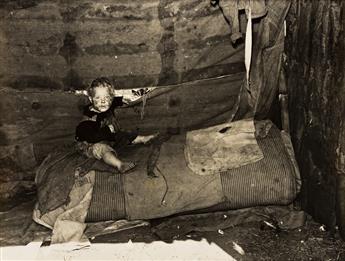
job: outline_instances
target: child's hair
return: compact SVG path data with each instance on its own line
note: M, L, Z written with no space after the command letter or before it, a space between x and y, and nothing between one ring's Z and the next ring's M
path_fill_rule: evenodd
M97 79L93 80L90 86L87 90L88 95L91 97L93 97L94 93L94 89L98 87L101 87L108 88L111 94L112 92L113 94L114 88L109 79L105 77L101 77L99 78L95 78Z

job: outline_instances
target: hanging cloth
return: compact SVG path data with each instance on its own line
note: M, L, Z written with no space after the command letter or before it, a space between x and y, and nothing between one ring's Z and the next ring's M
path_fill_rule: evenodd
M246 79L247 87L249 87L250 83L250 78L249 80L251 62L252 54L252 26L251 7L251 1L249 1L249 4L247 10L247 16L248 20L246 29L245 44L245 61L246 75Z

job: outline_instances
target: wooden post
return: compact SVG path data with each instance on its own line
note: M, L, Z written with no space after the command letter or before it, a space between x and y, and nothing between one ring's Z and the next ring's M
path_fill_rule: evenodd
M279 83L278 81L279 87L279 99L281 107L281 116L282 126L283 130L290 134L289 114L288 109L288 95L287 88L286 79L283 67L282 65L281 68L279 78ZM284 59L283 56L282 59Z
M336 199L336 210L337 226L338 224L340 234L343 240L345 240L345 118L342 121L338 142L338 147L336 151L337 159L336 165L337 173ZM343 112L343 116L345 113L345 107L343 102ZM345 99L345 89L343 93L344 93L343 100Z

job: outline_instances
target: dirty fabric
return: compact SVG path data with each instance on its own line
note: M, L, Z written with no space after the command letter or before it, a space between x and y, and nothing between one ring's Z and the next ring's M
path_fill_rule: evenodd
M266 1L267 15L263 17L260 21L257 34L253 40L252 64L250 74L250 84L247 89L248 93L248 100L254 111L256 120L266 118L274 98L277 92L279 81L279 77L281 66L281 59L284 48L284 21L290 6L290 1L271 1Z
M37 172L35 181L37 186L37 190L39 206L42 214L55 209L63 204L68 203L68 196L71 189L74 183L74 172L76 167L85 160L85 159L79 157L73 150L69 151L65 151L54 152L47 156L38 169Z
M127 219L149 219L167 216L184 211L208 207L219 203L223 201L223 194L219 175L200 176L192 172L187 166L184 155L185 135L177 135L171 137L168 141L162 144L154 172L159 177L155 178L148 178L140 168L143 167L139 165L136 171L126 176L124 181L125 189Z
M56 209L64 204L68 204L69 200L69 194L77 178L84 175L91 170L108 171L114 173L119 173L116 169L96 159L87 157L78 151L74 143L73 145L65 148L60 148L49 154L41 164L36 173L36 177L35 181L37 186L39 208L42 213L43 214Z
M159 178L148 178L141 169L146 167L146 163L142 165L138 165L138 169L134 173L125 176L124 182L126 201L126 211L128 219L150 219L188 211L211 207L221 203L228 209L243 208L252 206L273 204L284 205L291 203L294 199L298 190L297 183L300 177L296 171L296 167L291 159L283 142L279 129L269 122L260 123L258 133L263 137L258 139L258 144L264 156L261 160L223 172L212 175L201 176L194 173L188 168L183 153L183 149L185 142L184 135L173 136L166 142L162 144L154 172ZM222 188L218 187L220 180Z
M93 190L93 196L91 201L90 206L86 219L87 222L103 221L110 220L116 220L125 218L126 214L125 207L125 200L123 184L123 175L119 174L113 174L109 172L104 172L96 171L95 178L95 182Z
M188 166L192 171L199 175L207 175L214 174L243 166L257 161L263 158L262 152L257 143L255 136L255 129L253 119L246 119L244 120L222 124L204 129L188 132L186 138L185 155Z
M85 189L83 193L78 196L72 188L67 196L68 201L60 203L59 207L45 212L41 210L41 202L39 198L37 210L41 211L39 216L40 221L59 231L60 227L66 225L83 230L83 226L79 226L72 222L59 222L64 220L84 223L87 214L89 220L98 221L109 219L150 219L168 216L173 214L220 206L224 209L242 208L260 205L279 204L289 204L295 197L298 190L296 180L300 179L293 162L290 157L293 157L293 151L287 152L279 130L270 121L255 123L256 128L257 144L265 157L243 166L210 175L196 175L187 165L184 152L186 141L186 134L175 135L160 139L159 150L154 149L157 144L128 146L121 155L122 158L136 162L138 166L132 172L122 176L114 174L110 171L89 171L85 173L83 169L87 169L96 165L81 164L80 176L73 175L73 188ZM55 233L56 242L70 238L69 234ZM93 175L92 192L86 188L89 175ZM49 194L48 201L53 199L58 191L52 190ZM41 184L40 188L44 187L42 176L37 176ZM48 179L44 182L56 182L56 179ZM148 175L151 170L156 178ZM62 174L60 182L64 182ZM47 171L42 174L51 173Z
M255 121L255 136L258 138L266 138L269 132L273 125L272 121L268 120L262 120L260 121Z
M213 213L196 214L174 217L167 220L152 228L152 230L161 240L170 241L186 235L193 232L200 232L219 231L221 234L225 230L241 224L252 222L267 222L265 224L277 230L284 230L295 229L303 226L307 217L304 212L292 210L291 207L273 206L268 206L266 207L257 207ZM213 223L209 223L210 216L217 217L222 217L220 218L213 218L217 221Z
M95 188L90 208L96 214L104 213L104 216L94 215L94 221L105 220L105 215L112 219L126 218L131 219L150 219L198 209L210 208L210 211L215 211L268 204L288 204L294 199L298 190L296 183L300 178L290 157L282 140L280 132L270 121L255 122L259 146L265 157L255 162L228 171L206 176L197 175L188 168L184 157L185 135L172 136L161 143L159 151L147 146L131 146L123 156L127 159L137 162L137 166L134 171L123 176L123 183L114 178L110 180L107 175L99 175L97 179L102 179L97 190ZM152 171L157 178L148 175L148 171ZM98 197L97 204L92 204Z
M240 30L239 17L239 10L241 10L248 9L250 6L251 12L251 18L253 19L263 17L267 12L266 6L265 4L265 0L251 0L253 1L245 0L234 1L232 0L224 0L226 1L221 1L220 4L222 7L226 18L231 21L231 39L234 44L238 39L242 37L242 34Z
M91 223L87 224L87 227L85 231L85 235L89 238L95 237L98 236L110 234L121 231L138 227L148 226L151 224L147 221L140 220L136 220L130 221L123 219L119 220L111 220L100 222Z
M85 223L75 221L58 219L55 223L52 236L51 243L56 244L56 243L75 242L88 241L88 240L84 235L83 233L86 227Z
M282 140L284 144L287 154L291 162L294 169L294 170L292 173L296 182L296 192L299 193L301 189L302 183L301 177L297 162L295 156L295 154L293 146L290 135L288 133L283 130L281 133Z
M265 0L244 0L234 1L232 0L232 2L234 2L238 4L238 9L241 10L250 8L252 12L252 19L259 18L263 17L267 12Z
M85 218L87 214L91 200L95 176L95 171L91 171L84 176L77 179L69 194L69 202L66 204L52 211L42 214L37 205L32 216L36 222L52 229L53 230L52 239L52 243L59 243L71 241L80 241L83 237L83 232L86 226L85 222Z
M234 169L229 170L221 173L221 177L224 193L226 199L227 208L241 208L250 206L267 205L272 204L285 205L290 203L294 200L298 190L296 183L300 181L296 173L294 164L291 160L281 136L280 131L277 127L272 126L266 138L258 138L258 143L264 155L263 159L255 163L250 164Z

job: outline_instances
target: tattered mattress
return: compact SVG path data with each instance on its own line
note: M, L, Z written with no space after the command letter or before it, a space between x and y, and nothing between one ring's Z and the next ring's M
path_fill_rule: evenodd
M65 154L56 155L45 161L39 169L37 178L38 196L38 201L34 215L36 221L44 225L54 227L56 220L69 219L81 222L89 222L124 219L132 220L137 219L151 219L168 216L173 214L216 207L212 209L233 209L264 205L287 205L294 200L298 191L300 178L289 137L273 125L266 122L259 127L268 130L260 134L260 130L256 129L256 136L257 144L262 151L263 157L255 162L210 175L198 175L189 168L185 156L186 134L170 136L150 145L130 146L121 153L122 158L135 161L138 165L133 171L125 175L117 174L96 162L92 162L71 151L68 158ZM84 172L72 171L67 165L84 166ZM56 175L59 170L61 175Z

